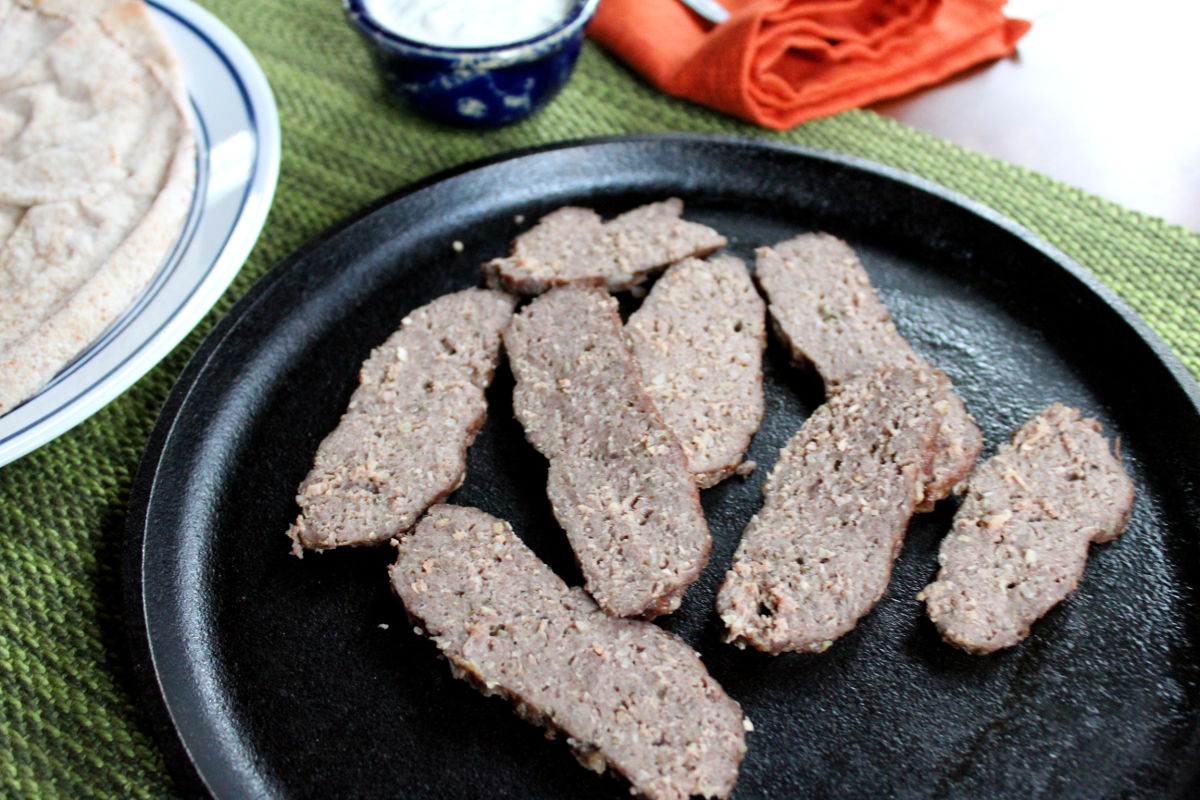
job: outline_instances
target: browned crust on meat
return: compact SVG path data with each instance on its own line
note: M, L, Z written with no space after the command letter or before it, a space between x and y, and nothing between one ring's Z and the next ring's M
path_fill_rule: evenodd
M876 293L859 258L846 242L827 234L811 232L770 247L758 248L755 277L766 295L773 328L791 352L794 363L815 368L831 394L856 373L888 366L903 368L927 368L931 367L898 332L888 311ZM945 399L951 406L939 433L938 453L922 500L916 511L930 511L937 501L948 496L973 467L982 448L982 436L962 401L952 389Z
M744 732L747 727L739 707L708 674L697 655L678 638L649 623L606 616L581 590L569 588L516 537L508 524L475 508L435 505L410 536L398 543L398 559L389 571L391 585L411 616L449 659L454 673L484 693L508 699L522 718L564 735L582 765L598 772L608 767L628 780L636 794L661 800L683 800L691 796L727 797L732 790L745 749Z
M1028 635L1031 625L1076 588L1084 570L1090 543L1109 541L1123 532L1134 500L1134 486L1102 435L1100 423L1057 403L1024 425L967 479L965 497L939 553L940 569L936 579L918 595L945 640L971 653L984 654L1016 644Z
M937 371L888 368L852 377L816 411L786 445L763 488L764 506L748 525L717 599L717 610L726 628L726 640L770 653L789 651L822 652L872 609L888 586L891 570L915 506L921 497L942 415L935 398L944 392L949 381Z
M544 294L515 315L504 337L515 379L514 410L530 442L549 460L548 493L555 515L571 542L590 593L607 612L620 616L652 616L672 611L706 564L711 542L694 481L687 470L683 452L649 400L614 301L602 288L561 287Z
M532 228L515 239L510 256L485 262L481 267L487 285L522 295L538 295L555 286L570 285L602 286L611 291L624 291L642 283L649 274L686 257L707 255L725 245L727 240L717 232L703 225L682 219L683 202L678 197L632 209L605 223L591 208L564 207L545 216Z
M312 469L296 491L301 513L288 532L298 556L305 549L323 550L340 546L378 544L408 530L427 507L448 497L462 482L466 466L466 452L486 418L485 392L498 362L501 332L511 318L515 297L485 289L469 289L439 298L407 315L396 332L372 352L360 370L358 385L338 426L320 443Z
M689 259L671 267L656 283L641 307L630 318L626 327L646 383L646 391L685 452L689 468L701 488L708 488L725 479L738 467L754 433L758 430L764 412L762 356L765 345L765 305L753 285L743 261L726 255L709 260Z

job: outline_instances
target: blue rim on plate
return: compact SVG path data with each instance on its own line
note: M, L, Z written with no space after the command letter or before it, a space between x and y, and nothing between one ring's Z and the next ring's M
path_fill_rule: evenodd
M205 315L240 270L266 220L278 178L280 154L280 133L277 109L267 80L249 50L221 21L190 0L148 0L154 17L181 62L197 141L197 185L181 235L151 283L114 323L35 396L0 418L0 467L65 433L109 403L165 357Z

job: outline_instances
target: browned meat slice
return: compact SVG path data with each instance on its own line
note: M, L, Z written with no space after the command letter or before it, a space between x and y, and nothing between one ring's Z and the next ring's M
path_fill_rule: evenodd
M691 258L670 268L656 283L639 310L631 316L626 327L646 384L646 391L685 452L689 470L703 489L726 479L738 466L763 417L762 355L765 344L765 308L741 259L726 256L707 261Z
M767 294L773 325L798 363L813 365L831 390L857 372L879 366L920 367L924 362L897 331L887 309L877 295L857 255L847 243L826 233L805 234L757 251L756 278Z
M936 398L948 390L948 380L939 371L888 369L853 376L814 413L785 447L764 486L764 507L749 523L717 599L718 612L727 629L726 640L771 653L787 651L824 651L875 605L885 590L908 523L922 492L942 414Z
M706 563L712 541L699 503L697 486L686 468L685 456L647 396L617 310L617 302L601 288L563 287L544 294L515 315L504 337L515 378L514 410L530 442L549 460L548 493L555 515L571 542L590 593L607 612L620 616L652 616L673 611Z
M934 458L921 501L915 510L919 512L927 512L933 509L936 502L947 497L969 473L976 463L983 446L983 441L981 432L959 396L950 384L940 400L945 410L938 433Z
M599 772L607 766L630 781L635 792L648 798L682 800L691 796L728 797L745 753L744 730L749 728L738 706L709 675L696 653L675 636L647 622L609 617L582 590L569 588L516 537L507 523L474 508L436 505L409 536L398 543L399 557L390 570L391 585L409 613L448 658L457 677L468 680L485 694L508 698L523 718L563 733L582 765Z
M358 385L338 426L320 444L313 468L298 488L297 501L302 512L288 532L294 543L294 551L380 543L409 529L428 506L443 499L461 484L465 470L466 451L486 417L485 391L497 363L502 332L511 317L516 298L493 290L470 289L441 297L407 315L396 332L372 352L360 370Z
M857 255L848 244L826 233L803 234L773 247L757 250L756 277L767 296L774 329L789 347L796 363L813 365L831 393L855 373L884 366L924 368L929 366L897 331L888 312L874 290ZM939 436L938 451L924 497L916 510L928 511L971 471L982 447L982 436L958 395L952 391L944 399L949 405Z
M1090 542L1111 541L1123 531L1134 501L1134 485L1109 447L1096 420L1082 418L1078 411L1056 403L1019 429L1010 444L1004 444L967 479L966 495L955 517L952 529L940 547L938 576L917 598L926 601L927 611L945 640L969 652L981 654L1014 645L1029 634L1030 625L1075 589L1084 570Z
M481 266L488 285L524 295L537 295L555 286L570 284L603 286L612 291L623 291L643 282L647 274L690 256L704 256L725 245L728 241L712 228L682 219L683 202L676 197L636 208L604 223L594 210L577 207L564 207L545 216L531 229L515 239L510 256L487 262Z

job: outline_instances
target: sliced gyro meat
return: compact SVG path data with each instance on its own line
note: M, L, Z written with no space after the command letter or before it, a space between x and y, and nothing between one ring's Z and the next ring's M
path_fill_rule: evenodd
M574 284L603 286L612 291L625 291L643 282L648 274L688 257L706 255L727 244L725 237L709 227L682 219L683 202L677 197L633 209L606 222L592 209L566 206L545 216L532 228L516 238L510 256L487 261L481 268L489 286L524 295L537 295L555 286Z
M712 543L694 483L681 449L649 399L613 299L601 288L561 287L540 296L514 316L504 338L515 380L514 411L531 443L550 461L547 492L555 515L573 547L589 592L606 611L618 616L652 616L673 611L706 563Z
M656 283L642 305L630 318L626 326L650 397L685 452L689 470L703 489L724 480L738 467L754 433L758 430L764 411L762 359L765 342L765 307L742 260L726 255L709 260L689 259L671 267Z
M935 398L947 391L949 380L935 369L886 369L855 375L817 409L786 445L763 488L764 506L748 525L717 598L717 610L726 628L726 640L770 653L789 651L821 652L871 610L885 591L910 518L921 499L942 414Z
M883 366L920 367L925 362L898 332L887 309L875 291L856 253L846 242L827 234L811 232L757 251L755 277L767 296L773 327L787 345L795 362L815 367L830 391L857 372Z
M497 365L502 332L511 318L516 299L510 295L487 289L469 289L441 297L405 316L398 330L372 352L360 369L358 386L336 428L320 443L313 467L299 487L297 497L301 513L288 532L298 556L305 549L323 550L340 546L377 544L410 529L427 507L445 498L462 483L466 466L466 452L486 417L485 391Z
M811 364L822 377L830 394L857 372L886 366L921 368L930 366L898 332L887 309L874 290L859 257L847 243L828 234L809 233L757 251L756 278L767 295L772 324L798 364ZM939 437L938 452L924 497L917 510L928 511L971 471L982 448L982 435L957 394L951 391L943 400L949 405Z
M677 637L648 622L615 618L603 613L581 589L568 587L515 536L509 524L477 509L444 505L433 507L411 535L398 542L399 557L389 571L392 586L410 615L449 660L455 674L489 695L500 695L514 704L523 718L564 734L582 765L599 772L607 766L627 779L637 794L657 800L683 800L691 796L727 797L733 788L745 750L744 731L749 727L737 703L713 680L695 652Z
M1083 418L1079 411L1056 403L1024 425L967 479L965 497L940 548L938 577L917 596L926 602L927 612L946 641L972 653L987 653L1016 644L1028 635L1031 625L1076 588L1084 570L1090 543L1110 541L1122 533L1132 508L1135 488L1094 419Z

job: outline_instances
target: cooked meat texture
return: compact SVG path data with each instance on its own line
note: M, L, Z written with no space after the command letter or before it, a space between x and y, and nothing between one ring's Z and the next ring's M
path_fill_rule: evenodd
M757 249L756 278L766 293L774 328L789 347L797 363L812 365L831 389L861 371L880 366L923 367L924 361L897 331L887 309L873 289L868 276L854 250L847 243L826 233L804 234L770 247Z
M1135 487L1101 433L1101 424L1057 403L1020 428L1009 444L1004 444L967 479L966 493L950 532L940 547L938 577L917 596L926 602L927 611L945 640L971 653L983 654L1016 644L1028 635L1032 624L1076 588L1084 569L1090 543L1110 541L1123 531L1132 507Z
M698 492L680 447L647 396L613 298L600 288L562 287L540 296L514 317L504 337L516 383L513 408L530 442L550 461L547 492L557 519L565 530L579 562L589 592L606 611L617 616L652 616L673 611L708 559L711 540L699 501Z
M724 246L728 240L710 227L682 219L683 203L678 197L632 209L605 223L594 210L577 207L564 207L545 216L532 228L515 239L510 256L487 262L481 266L488 285L523 295L537 295L555 286L574 284L603 286L612 291L624 291L644 281L647 274L690 256L704 256Z
M937 371L888 368L852 377L810 417L786 445L765 484L763 509L749 522L717 598L718 612L726 627L726 640L770 653L789 651L822 652L873 608L885 590L910 518L921 496L944 406L933 399L944 393L948 380Z
M702 489L726 479L737 467L761 421L764 412L762 358L765 341L765 307L742 260L728 256L708 260L690 259L673 266L658 280L640 308L630 318L626 327L651 400L683 449L689 469Z
M507 523L472 507L434 506L411 535L400 541L398 561L390 569L391 585L409 613L447 656L457 677L466 679L486 694L508 698L523 718L564 734L581 764L600 773L606 765L629 781L634 791L644 797L680 800L693 796L728 797L745 753L744 731L749 727L739 707L710 676L695 652L675 636L644 621L614 618L602 612L582 590L569 588L516 537Z
M954 390L953 386L948 382L940 402L944 402L948 409L939 428L933 462L925 487L923 497L916 508L917 512L927 512L933 509L937 501L946 498L969 473L977 462L983 446L982 433L967 410L961 398Z
M498 361L501 335L511 317L516 298L486 289L470 289L441 297L405 316L398 330L371 353L359 372L359 383L338 426L320 444L312 470L299 486L297 498L301 513L288 532L298 556L303 550L379 543L410 529L428 506L443 499L461 484L466 467L466 451L486 417L485 391Z
M878 297L860 260L848 244L826 233L803 234L773 247L757 250L756 278L767 296L773 327L789 348L797 364L811 364L822 377L830 394L857 372L887 366L906 368L928 368L928 362L916 353L896 329L885 305ZM982 436L958 395L951 390L946 399L951 406L939 434L938 453L919 511L930 511L936 501L945 498L970 471L982 450Z

